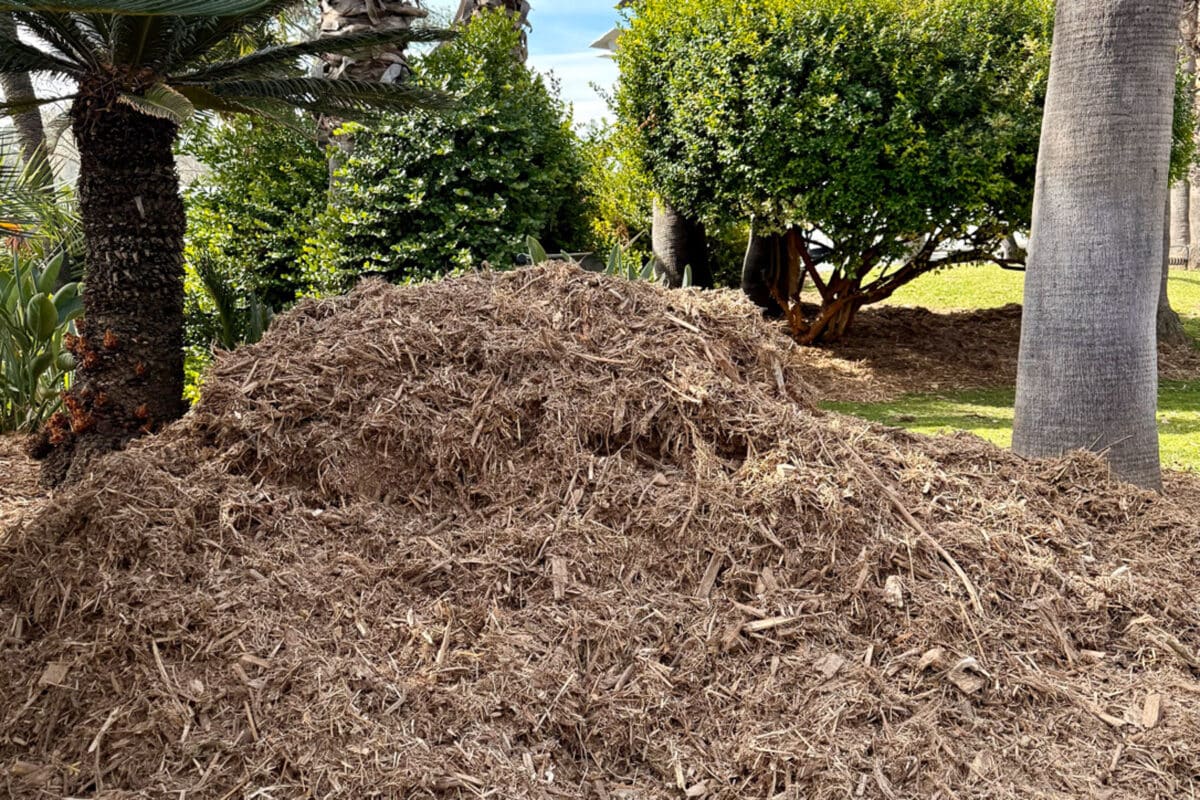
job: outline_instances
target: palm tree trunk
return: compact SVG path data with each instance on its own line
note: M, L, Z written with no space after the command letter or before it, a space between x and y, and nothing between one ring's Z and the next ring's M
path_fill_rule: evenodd
M45 133L40 112L36 108L12 114L14 126L18 135L22 158L27 164L40 153L45 154ZM29 73L7 73L0 76L0 88L7 103L37 100ZM7 38L15 38L17 25L11 14L0 13L0 34Z
M741 284L742 291L769 316L782 317L787 309L779 300L790 301L796 280L793 274L792 261L789 257L787 234L759 234L752 228L743 264Z
M174 123L141 115L100 91L77 100L72 110L73 129L80 156L78 195L86 245L84 312L77 339L69 344L77 362L76 381L64 401L65 410L50 421L44 436L43 482L52 485L79 479L93 458L117 449L136 436L156 430L183 415L183 251L185 219L172 147L178 130Z
M712 274L708 263L706 231L702 222L689 219L677 211L666 201L657 198L653 201L652 246L656 271L668 286L677 287L682 286L686 267L690 267L693 286L708 288L712 286Z
M1161 487L1156 415L1157 365L1155 321L1161 282L1164 212L1167 203L1178 24L1182 3L1178 0L1059 0L1037 175L1018 370L1014 450L1029 457L1053 456L1078 448L1106 452L1117 476L1147 487Z
M1168 224L1164 226L1164 248L1158 304L1156 316L1156 337L1159 344L1176 346L1188 343L1189 339L1179 315L1172 308L1169 297L1170 251L1170 240L1177 234L1170 222L1175 211L1174 207L1175 199L1173 192L1172 199L1166 210Z
M336 36L368 30L406 29L416 21L427 17L429 12L409 0L320 0L321 36ZM395 82L405 79L409 72L403 47L375 49L358 57L338 55L324 55L324 74L328 77L345 77L369 81Z

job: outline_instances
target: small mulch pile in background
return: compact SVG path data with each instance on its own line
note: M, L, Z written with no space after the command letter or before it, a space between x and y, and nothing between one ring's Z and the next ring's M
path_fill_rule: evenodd
M862 310L846 340L825 347L805 349L803 356L813 369L808 377L821 401L886 402L907 394L934 394L985 388L1010 387L1016 384L1022 306L1008 305L1000 308L955 312L933 312L923 308L876 306ZM1163 381L1200 380L1200 350L1191 345L1159 347L1159 375Z
M400 289L368 282L348 297L304 304L276 321L264 342L220 357L198 406L181 423L108 459L0 546L0 793L15 797L186 798L920 798L1185 798L1200 792L1200 528L1192 495L1169 500L1111 483L1094 457L1031 464L971 437L924 438L813 410L806 362L741 300L674 291L551 266Z
M45 500L45 492L38 485L38 465L25 454L23 437L12 435L0 435L0 537L19 520L21 516L36 509Z

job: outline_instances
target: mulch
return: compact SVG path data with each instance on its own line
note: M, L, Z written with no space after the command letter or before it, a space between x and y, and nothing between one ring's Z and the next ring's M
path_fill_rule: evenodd
M549 266L402 288L367 282L348 297L306 303L278 319L263 342L220 357L196 409L176 425L111 457L0 543L0 792L12 797L189 798L923 798L1182 798L1200 792L1200 532L1192 478L1170 479L1187 493L1164 498L1114 483L1094 456L1031 463L969 436L926 438L815 410L812 365L737 298L677 291Z
M1021 307L1017 304L992 309L936 313L922 308L878 306L862 310L847 340L822 348L808 348L804 356L813 369L808 378L823 400L851 402L886 402L907 394L942 394L968 390L1015 386L1017 373L1017 355L1020 338ZM1188 345L1159 347L1160 380L1185 381L1200 379L1200 349Z
M44 502L45 493L38 485L38 466L25 454L23 437L15 435L0 435L0 537L24 515L35 510Z

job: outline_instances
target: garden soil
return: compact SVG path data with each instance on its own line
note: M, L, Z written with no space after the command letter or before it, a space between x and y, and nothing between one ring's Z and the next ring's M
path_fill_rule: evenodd
M659 288L551 266L400 289L368 282L348 297L304 304L276 321L265 341L219 358L197 407L178 424L103 461L83 483L54 497L0 546L0 795L21 798L902 798L1186 798L1200 793L1200 528L1192 504L1115 485L1094 457L1029 463L971 437L925 438L814 410L805 359L739 299Z

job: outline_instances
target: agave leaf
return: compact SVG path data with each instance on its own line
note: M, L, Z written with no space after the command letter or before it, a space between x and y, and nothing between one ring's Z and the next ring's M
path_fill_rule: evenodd
M545 249L537 239L528 235L526 242L528 253L533 264L541 264L547 261L548 257Z
M614 245L609 254L606 272L607 275L614 276L619 274L623 255L620 245Z
M693 274L690 265L685 265L682 283L682 288L691 288L693 284Z

